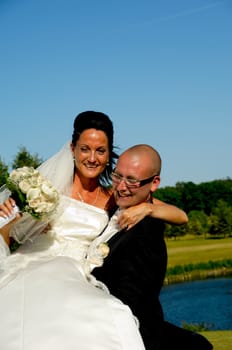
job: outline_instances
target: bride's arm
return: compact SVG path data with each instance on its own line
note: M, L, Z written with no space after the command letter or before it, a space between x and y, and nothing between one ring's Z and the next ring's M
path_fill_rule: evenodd
M7 245L9 246L10 244L9 232L9 228L7 227L9 224L4 226L0 229L0 233L4 240Z
M15 202L12 198L8 198L10 199L5 200L5 202L0 205L0 216L6 219L11 216L13 215L13 211L15 206ZM19 219L21 217L19 213L17 213L14 219L5 225L0 228L0 233L9 247L10 244L10 233L11 229L13 226Z
M145 202L123 210L118 219L118 223L121 228L126 228L128 229L132 227L146 216L151 216L151 217L163 220L171 224L179 225L184 224L188 222L188 218L186 213L181 209L175 206L161 201L153 197L153 203L149 203Z

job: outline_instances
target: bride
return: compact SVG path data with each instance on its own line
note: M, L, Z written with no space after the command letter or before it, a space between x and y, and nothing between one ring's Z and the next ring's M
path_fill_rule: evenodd
M113 210L112 195L108 185L113 166L117 157L113 150L113 126L107 115L98 112L88 111L80 114L75 118L71 146L67 144L55 155L38 168L41 174L48 178L59 191L61 195L61 202L57 215L48 225L34 220L29 214L24 214L20 219L18 213L15 220L0 229L0 322L1 326L0 341L2 350L38 350L42 348L51 350L76 349L87 350L98 349L116 350L145 349L139 333L137 321L128 307L109 293L105 285L89 277L85 262L85 256L90 244L105 228L109 219L108 213ZM175 207L156 201L156 205L144 203L127 213L123 213L118 223L115 219L115 225L131 226L146 215L158 216L174 223L181 223L186 221L185 213ZM1 216L11 215L15 203L13 199L8 199L0 206ZM10 254L9 245L13 239L21 244L15 253Z

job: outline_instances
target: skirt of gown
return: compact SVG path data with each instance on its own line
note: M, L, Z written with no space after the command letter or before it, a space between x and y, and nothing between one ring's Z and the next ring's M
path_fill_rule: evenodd
M24 264L24 268L16 269L9 279L0 286L0 350L78 350L145 350L138 328L136 321L129 308L119 300L100 288L88 282L84 277L79 259L75 259L67 254L48 254L41 259L40 253L36 252L37 259L30 259L29 263ZM73 250L71 255L75 254ZM17 264L17 258L14 263Z
M0 307L1 313L0 342L2 350L40 350L44 349L55 350L77 350L114 350L125 349L129 350L144 349L137 326L129 308L111 295L85 281L82 274L77 269L72 259L65 257L59 257L52 260L27 269L4 287L1 291Z

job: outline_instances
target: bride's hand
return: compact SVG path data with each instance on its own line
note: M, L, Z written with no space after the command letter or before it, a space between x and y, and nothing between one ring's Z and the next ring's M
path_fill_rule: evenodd
M1 219L0 233L3 237L5 241L9 246L10 243L10 239L9 235L12 225L13 225L20 219L21 215L19 211L17 210L16 203L13 198L9 198L3 202L0 206L0 219L1 217L4 219Z
M0 206L0 216L6 218L12 215L13 214L13 210L16 204L13 198L9 198L3 202Z
M121 229L125 229L127 230L131 228L144 218L146 216L150 215L152 211L151 206L152 204L144 202L126 209L122 210L118 218L118 224Z

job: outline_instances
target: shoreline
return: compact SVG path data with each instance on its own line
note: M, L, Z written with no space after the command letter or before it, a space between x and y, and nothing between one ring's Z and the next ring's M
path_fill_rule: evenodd
M232 275L232 268L226 268L225 267L221 268L208 270L197 270L182 274L181 274L166 276L163 285L173 284L177 283L181 283L189 281L201 280L205 279L212 278L224 277Z

